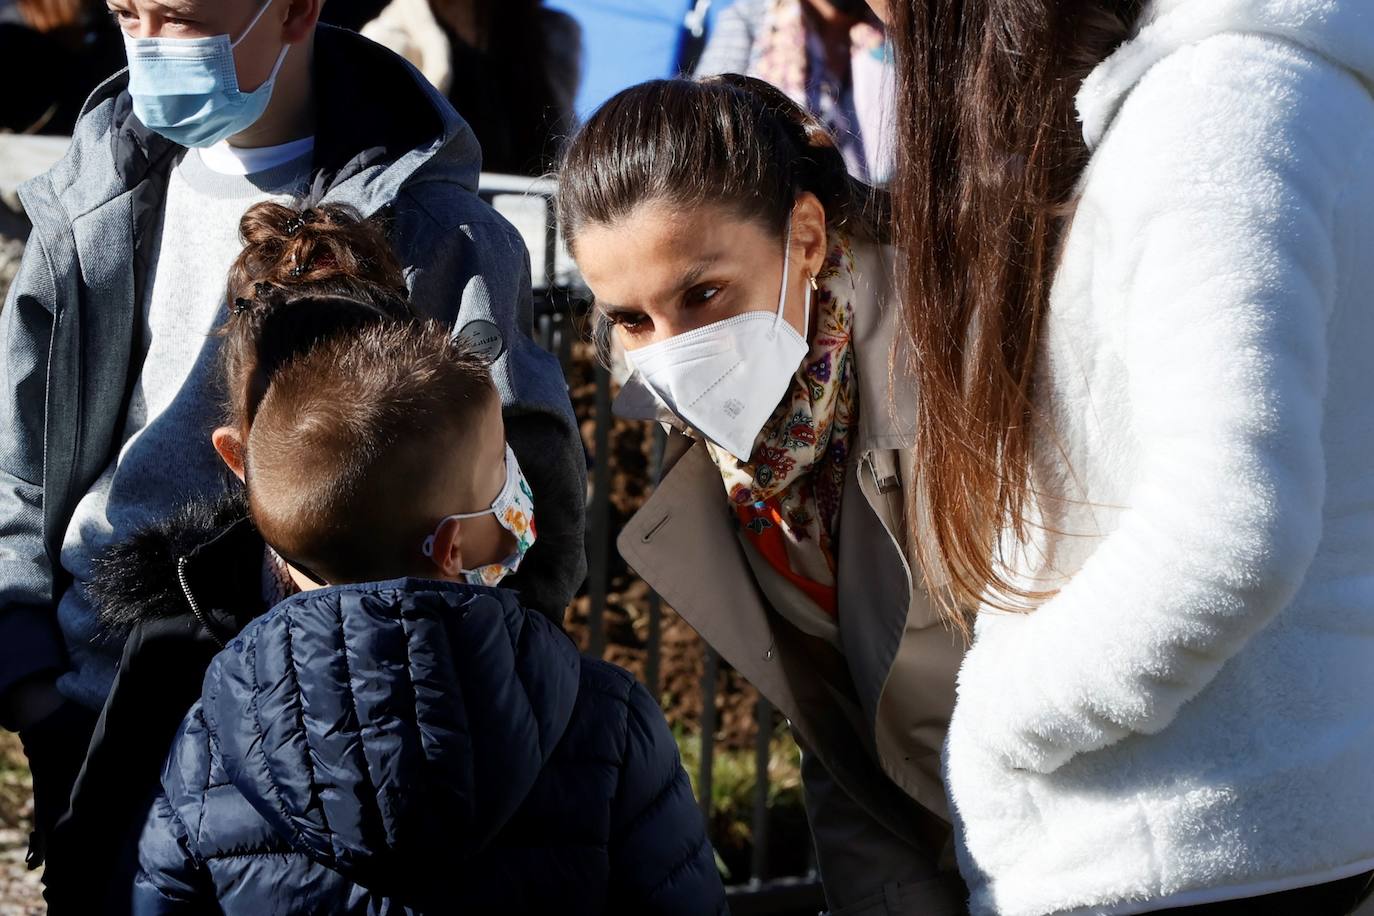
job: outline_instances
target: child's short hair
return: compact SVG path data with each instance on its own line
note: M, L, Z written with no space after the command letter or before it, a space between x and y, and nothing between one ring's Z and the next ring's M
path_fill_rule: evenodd
M421 544L457 459L500 403L486 363L438 323L416 320L376 323L327 338L277 367L255 413L245 451L245 469L250 511L264 539L288 559L334 584L388 578L422 570ZM309 303L295 303L278 308L298 308Z

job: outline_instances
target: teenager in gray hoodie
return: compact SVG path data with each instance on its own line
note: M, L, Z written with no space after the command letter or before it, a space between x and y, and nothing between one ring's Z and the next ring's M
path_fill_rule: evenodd
M212 384L219 341L211 332L224 315L223 276L242 246L236 232L241 214L252 204L311 191L313 198L386 218L412 292L460 335L487 342L514 449L525 461L543 498L558 506L518 582L527 605L557 615L583 578L582 509L585 465L558 363L532 343L528 259L521 237L475 195L481 154L469 128L408 64L356 35L317 24L323 0L110 0L132 64L88 100L66 158L20 191L35 230L0 319L0 724L20 732L34 770L36 802L35 864L66 802L121 651L118 642L101 632L84 590L95 554L188 498L223 488L223 467L206 438L220 407Z

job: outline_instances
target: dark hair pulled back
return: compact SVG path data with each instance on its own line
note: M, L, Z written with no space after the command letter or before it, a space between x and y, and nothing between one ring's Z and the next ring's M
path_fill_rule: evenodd
M245 437L275 371L326 340L377 322L412 318L404 273L380 221L363 217L354 208L332 204L318 205L305 201L293 206L266 201L249 209L240 221L240 235L245 247L230 269L227 292L229 316L222 330L225 340L222 358L228 420Z
M757 220L781 237L798 194L810 192L822 202L830 226L867 241L886 238L886 196L850 176L834 138L824 125L772 85L749 77L729 74L700 80L678 79L649 81L623 91L601 106L571 140L560 169L559 216L563 232L575 249L578 232L585 224L611 224L647 201L661 201L684 207L721 205L744 219Z

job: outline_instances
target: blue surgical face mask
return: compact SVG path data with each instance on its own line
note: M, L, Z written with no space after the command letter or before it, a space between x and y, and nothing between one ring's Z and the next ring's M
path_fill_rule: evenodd
M226 34L201 39L124 38L129 66L129 87L135 114L148 128L179 145L196 148L208 147L244 131L261 117L269 104L276 79L291 47L285 44L268 79L256 90L246 93L239 90L233 49L251 32L272 5L267 1L236 41Z

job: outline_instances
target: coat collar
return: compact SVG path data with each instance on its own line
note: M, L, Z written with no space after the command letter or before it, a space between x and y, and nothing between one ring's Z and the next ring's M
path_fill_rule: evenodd
M857 445L860 453L881 449L907 449L914 443L917 405L915 381L910 372L909 348L901 331L902 317L894 294L895 258L891 247L871 244L856 244L854 248L855 262L855 294L854 353L858 372L860 419Z
M261 583L265 545L248 517L246 502L238 494L189 502L169 517L106 549L94 559L95 574L87 589L103 625L112 632L125 632L136 625L192 615L221 643L231 639L247 622L265 611Z

